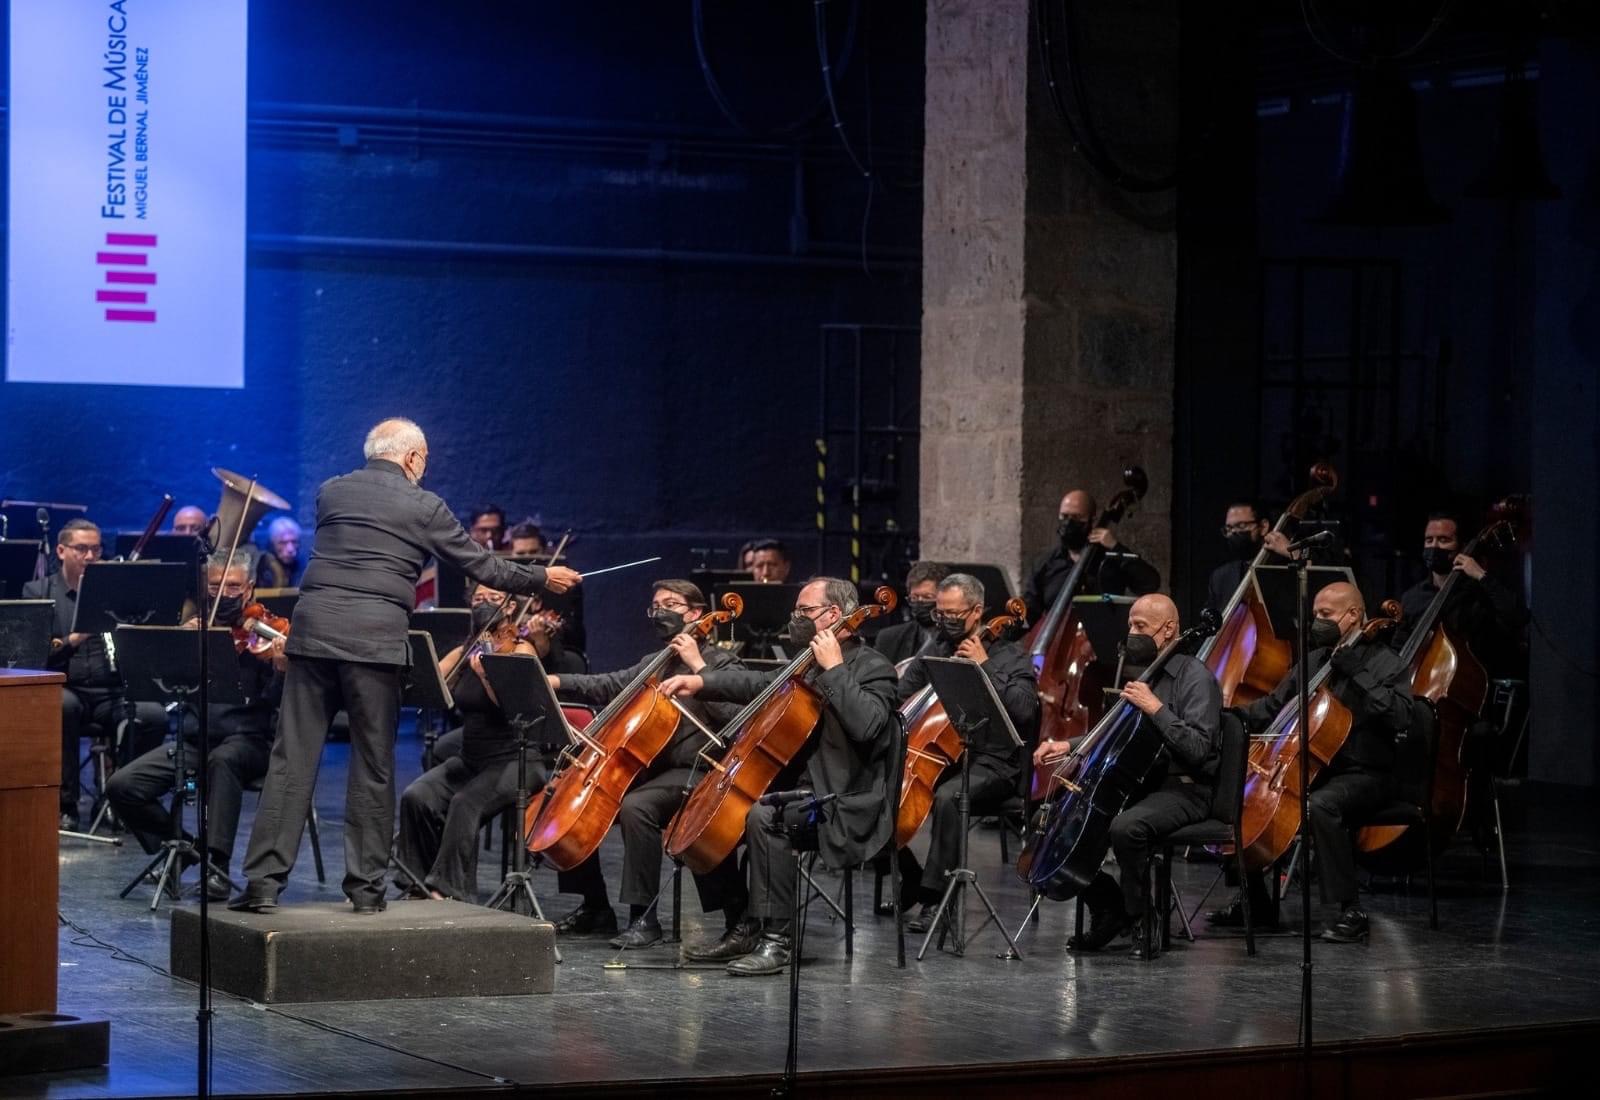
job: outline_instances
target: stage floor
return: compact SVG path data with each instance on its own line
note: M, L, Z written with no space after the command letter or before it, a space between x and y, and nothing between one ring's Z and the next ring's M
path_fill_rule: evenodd
M1135 963L1122 950L1078 958L1065 951L1072 907L1048 904L1022 941L1023 961L1000 961L1003 942L991 927L960 958L934 952L898 971L890 922L871 918L871 876L858 874L855 959L845 957L842 926L813 906L803 968L800 1069L806 1071L975 1064L1253 1047L1296 1042L1301 946L1294 935L1265 936L1256 959L1246 959L1242 937L1200 934L1151 964ZM602 940L563 941L555 994L546 996L262 1006L216 995L214 1091L235 1095L478 1088L779 1073L785 1060L787 979L735 979L715 970L604 969L616 955ZM1502 894L1496 875L1460 837L1440 866L1440 931L1427 930L1425 888L1379 890L1365 900L1374 924L1370 946L1315 945L1315 1033L1319 1042L1600 1019L1600 837L1595 808L1541 794L1510 828L1513 889ZM0 1078L0 1098L192 1095L195 1078L195 989L160 973L168 958L168 912L149 913L147 888L122 901L115 895L147 858L132 841L120 849L71 841L62 844L61 913L89 935L62 927L60 1010L111 1020L112 1063L103 1072ZM339 899L346 745L329 745L318 785L329 885L318 887L306 848L284 901ZM980 827L972 835L975 865L1008 922L1021 920L1027 894L1000 860L994 830ZM1216 875L1215 865L1178 863L1176 879L1192 907ZM706 922L686 881L685 921L690 939L720 931L720 916ZM553 873L538 874L547 914L558 917L577 899L555 896ZM418 741L403 736L399 751L402 782L417 774ZM500 871L498 850L480 863L480 881L487 895ZM670 962L676 948L662 947L626 955L629 962ZM615 882L619 849L612 837L604 851L609 879ZM256 799L247 796L241 851Z

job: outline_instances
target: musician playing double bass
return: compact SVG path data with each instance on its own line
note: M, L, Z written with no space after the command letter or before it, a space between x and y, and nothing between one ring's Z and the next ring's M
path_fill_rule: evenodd
M1404 648L1413 629L1453 571L1465 576L1456 584L1440 615L1443 622L1493 674L1512 675L1519 665L1518 643L1527 619L1514 590L1471 555L1463 552L1457 517L1437 511L1428 517L1424 531L1422 558L1428 575L1401 595L1402 621L1388 639L1397 651Z
M1052 604L1077 560L1092 543L1106 550L1096 576L1084 576L1079 594L1140 595L1154 591L1161 585L1159 572L1120 541L1113 527L1095 527L1094 523L1100 514L1098 504L1088 491L1076 489L1065 494L1059 504L1057 534L1060 543L1036 563L1025 582L1023 596L1030 622L1036 622Z
M1352 727L1344 744L1313 782L1309 797L1309 822L1322 903L1337 913L1320 934L1326 942L1351 943L1368 938L1369 917L1360 909L1353 829L1393 799L1395 792L1395 737L1410 725L1411 705L1406 669L1385 641L1359 638L1335 652L1335 646L1366 623L1365 605L1359 589L1345 581L1323 587L1314 597L1308 649L1311 676L1332 659L1327 688L1352 714ZM1293 669L1270 694L1241 709L1246 728L1253 732L1264 728L1297 699L1297 672ZM1252 905L1259 903L1263 926L1277 923L1259 873L1249 875ZM1242 908L1239 901L1207 917L1212 925L1242 925Z
M979 635L986 604L983 584L971 575L958 573L946 576L937 586L934 620L939 635L924 655L970 659L981 667L989 677L1014 728L1026 743L1033 739L1039 711L1036 675L1028 658L1015 643L1002 641L986 648ZM945 886L945 876L959 858L961 821L958 804L961 773L960 767L947 767L936 785L930 819L930 837L926 867L919 866L907 848L901 864L908 895L915 889L922 907L905 925L912 932L925 932L931 924ZM1017 792L1023 750L1002 730L984 730L965 744L972 755L969 791L973 813L982 814ZM917 694L928 682L926 667L920 659L912 662L899 683L901 703Z
M809 645L816 661L808 681L824 702L821 718L802 749L768 788L774 792L805 788L819 797L835 795L818 830L819 854L825 865L841 869L873 856L891 839L895 816L888 789L895 724L896 674L891 662L853 636L841 640L826 632L858 608L857 586L843 579L820 577L809 580L799 592L788 630L795 645ZM733 975L768 975L784 972L791 958L796 857L787 840L771 832L785 810L756 803L747 814L745 832L749 866L749 920L731 929L715 944L686 948L683 955L696 961L726 961ZM706 701L748 701L756 698L776 673L723 669L673 677L661 685L664 693L694 695Z
M1202 661L1188 654L1173 653L1150 683L1138 680L1162 648L1181 632L1178 609L1168 595L1153 593L1139 597L1129 608L1129 632L1123 644L1124 699L1138 709L1163 740L1162 754L1144 786L1145 793L1113 819L1108 834L1120 873L1120 889L1104 871L1097 875L1082 895L1092 921L1084 935L1071 937L1067 946L1075 950L1100 950L1124 932L1132 930L1132 958L1143 958L1145 938L1137 922L1142 919L1145 868L1153 845L1162 835L1207 818L1220 755L1221 694L1216 681ZM1043 742L1035 753L1042 764L1068 751L1066 742ZM1151 937L1152 952L1159 952L1159 937Z
M689 788L707 769L699 754L716 752L711 741L687 717L679 722L675 736L622 797L618 819L623 841L622 882L618 899L629 906L629 927L610 941L615 948L643 948L664 938L658 915L664 828L683 801ZM701 589L685 579L655 581L648 614L651 627L662 643L672 647L677 657L662 670L662 677L741 667L737 658L708 639L683 633L685 626L700 620L708 607ZM583 902L555 924L559 936L618 932L597 853L571 870L558 873L560 891L581 894ZM657 655L653 650L631 667L607 673L551 675L550 680L559 697L600 707L624 690ZM723 911L729 930L745 916L745 886L733 856L709 874L694 876L704 912ZM709 729L718 730L739 710L736 705L685 699L684 708Z
M1264 547L1286 562L1289 556L1289 539L1282 533L1274 530L1265 512L1250 502L1237 502L1228 506L1225 515L1222 533L1229 558L1213 569L1208 579L1206 606L1220 617L1243 580L1258 552Z

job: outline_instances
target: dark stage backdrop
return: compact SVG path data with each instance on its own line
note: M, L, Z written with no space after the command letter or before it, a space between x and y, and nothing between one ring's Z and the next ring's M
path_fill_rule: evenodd
M409 0L377 6L259 0L251 6L247 370L244 390L0 385L0 495L85 503L106 527L138 528L164 492L211 509L218 499L212 464L259 476L309 523L317 484L359 464L363 432L383 415L413 416L434 445L427 482L460 512L485 499L576 534L571 557L584 568L660 552L664 564L595 583L587 601L594 660L601 668L632 660L649 641L642 614L651 577L684 572L693 546L734 546L751 534L779 534L805 546L801 569L810 570L819 325L830 322L916 323L919 309L922 5L862 5L852 32L849 3L826 7L829 41L840 69L838 104L857 153L876 167L868 214L868 187L840 148L823 105L812 3L705 3L704 44L739 130L709 95L696 53L690 3L550 5Z

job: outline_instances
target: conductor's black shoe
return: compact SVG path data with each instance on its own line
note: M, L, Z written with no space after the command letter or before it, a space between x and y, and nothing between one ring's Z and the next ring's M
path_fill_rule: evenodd
M1224 908L1208 912L1205 919L1208 926L1216 928L1244 928L1244 907L1242 901L1237 897ZM1264 903L1252 901L1251 910L1252 927L1257 931L1277 931L1281 928L1277 907L1269 902Z
M1345 907L1337 922L1321 931L1321 939L1334 943L1343 943L1366 942L1369 937L1370 927L1367 915L1356 906Z
M932 926L938 910L938 905L934 903L923 903L914 914L908 917L905 923L906 930L913 933L926 933Z
M638 949L650 946L661 941L665 936L658 921L652 916L641 916L630 923L629 927L619 935L610 940L610 946L620 950Z
M227 909L235 911L247 911L259 913L268 913L276 910L278 903L276 898L253 894L247 891L228 902Z
M231 882L225 874L218 870L208 870L204 880L204 887L208 900L216 902L227 901L230 895L232 888Z
M760 940L760 928L758 922L748 919L725 931L718 940L709 944L687 945L681 950L685 960L703 962L723 962L746 955L754 950Z
M1121 908L1098 907L1090 909L1090 926L1081 936L1076 934L1068 938L1068 949L1079 951L1097 951L1104 948L1131 926L1131 919Z
M768 932L761 936L753 951L728 963L727 972L735 976L764 976L782 973L789 967L792 957L792 947L790 936Z
M1143 922L1136 920L1131 927L1132 944L1130 954L1130 958L1149 961L1159 957L1161 950L1161 940L1159 931L1153 928L1150 931L1149 949L1146 951L1145 928Z
M615 912L609 905L604 907L590 907L586 905L580 905L555 924L554 929L557 936L613 935L618 932L618 924Z
M377 898L366 897L360 900L352 899L353 912L358 915L373 915L385 911L387 902L380 894Z

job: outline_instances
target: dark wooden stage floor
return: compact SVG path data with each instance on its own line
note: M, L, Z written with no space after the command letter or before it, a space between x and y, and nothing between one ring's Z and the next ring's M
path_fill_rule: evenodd
M1071 908L1046 905L1041 925L1025 934L1023 961L999 961L997 933L987 930L964 959L936 953L900 972L894 966L892 928L869 917L871 879L858 875L858 928L854 961L845 959L842 927L814 907L803 972L800 1066L803 1073L1158 1056L1291 1045L1298 1029L1300 943L1294 936L1267 936L1257 959L1246 959L1242 938L1204 935L1147 966L1116 952L1079 958L1065 952ZM781 1072L786 1040L786 979L734 979L718 971L603 968L616 955L600 941L566 942L554 996L257 1007L219 993L215 1026L215 1089L222 1094L459 1091L602 1082L722 1080ZM1316 947L1316 1037L1330 1044L1600 1020L1600 836L1594 808L1542 795L1517 814L1512 833L1513 889L1505 894L1469 842L1460 839L1441 865L1441 931L1428 931L1423 888L1377 890L1367 901L1374 927L1371 945ZM166 1096L193 1093L195 989L157 971L167 960L167 914L149 914L144 891L123 902L115 894L146 859L137 848L64 844L60 911L89 936L62 927L61 1010L112 1020L112 1064L102 1072L0 1079L0 1097ZM286 900L337 899L342 860L340 819L346 746L330 745L319 783L330 885L317 887L306 851ZM999 861L995 833L982 827L972 834L977 868L1010 922L1025 910L1025 893ZM1216 874L1214 865L1179 864L1177 879L1192 906ZM575 900L555 896L553 874L539 873L541 896L553 916ZM402 779L416 774L417 742L401 739ZM688 888L685 899L687 934L707 932ZM498 852L480 868L486 893L499 873ZM669 961L674 948L629 954L629 961ZM608 871L615 877L617 852L607 844Z

